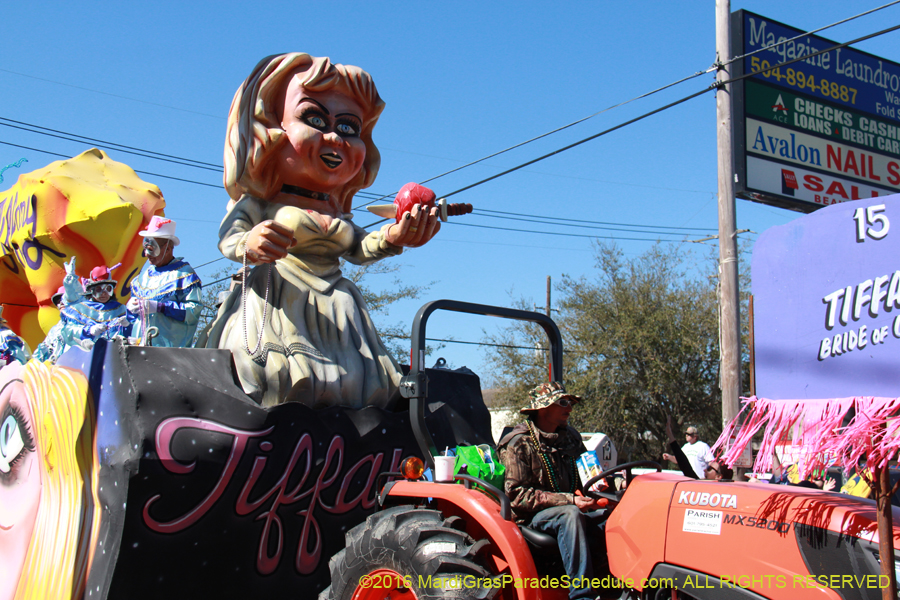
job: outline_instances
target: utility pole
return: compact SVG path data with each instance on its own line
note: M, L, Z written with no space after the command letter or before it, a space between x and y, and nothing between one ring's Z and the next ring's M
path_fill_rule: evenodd
M740 340L739 282L738 275L734 181L732 126L731 84L720 84L716 93L717 111L719 259L720 359L720 384L722 395L722 417L723 427L739 413L741 351ZM716 48L718 68L717 81L721 82L730 79L731 68L728 63L731 57L730 0L716 0Z
M551 308L551 276L547 276L546 289L546 303L544 307L537 307L533 302L533 310L544 309L546 316L551 317L551 310L558 310Z

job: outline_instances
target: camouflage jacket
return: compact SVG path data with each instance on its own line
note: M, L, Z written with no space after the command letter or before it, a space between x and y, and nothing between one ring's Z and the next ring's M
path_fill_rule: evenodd
M574 503L572 490L581 490L581 484L577 471L573 471L572 458L576 458L586 450L578 432L572 426L552 434L536 429L541 452L536 449L526 423L517 426L501 440L499 446L500 458L506 469L504 489L510 500L516 523L525 524L530 522L535 513L550 507ZM545 470L540 452L546 453L549 462L557 475L560 492L555 492L549 475Z

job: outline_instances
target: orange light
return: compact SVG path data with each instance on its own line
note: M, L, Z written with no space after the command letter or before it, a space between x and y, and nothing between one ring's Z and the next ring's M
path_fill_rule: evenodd
M405 478L411 480L416 480L421 478L424 472L424 463L419 457L412 456L405 459L401 464L400 471Z

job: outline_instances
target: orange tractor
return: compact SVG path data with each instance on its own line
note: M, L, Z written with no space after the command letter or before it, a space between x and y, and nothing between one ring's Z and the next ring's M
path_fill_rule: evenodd
M657 464L641 462L621 465L598 475L585 485L623 473L626 484L620 492L598 494L612 501L605 535L611 576L592 582L604 598L657 599L879 599L888 579L880 574L875 502L832 493L791 486L697 480L662 472ZM435 446L424 419L428 383L424 370L425 327L430 314L439 309L529 321L540 325L549 337L551 352L550 379L562 380L562 349L559 331L552 319L537 313L443 300L422 306L414 321L411 371L402 383L402 392L410 401L411 424L425 462L407 458L399 472L381 474L396 478L380 487L377 511L345 534L346 546L330 560L331 585L320 594L320 600L404 600L437 598L527 600L567 598L569 581L560 568L555 538L513 523L508 496L491 484L460 473L454 483L433 483L422 479L424 465L434 469ZM634 476L632 468L654 466L656 471Z

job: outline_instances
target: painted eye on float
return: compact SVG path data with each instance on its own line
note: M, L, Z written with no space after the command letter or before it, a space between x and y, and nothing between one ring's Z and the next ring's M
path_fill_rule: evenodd
M315 115L308 115L305 120L310 125L315 128L320 129L324 129L327 125L325 121L321 116Z
M358 135L358 131L356 127L350 123L338 123L335 129L339 134L353 136Z
M9 474L14 466L26 451L33 451L33 443L30 435L25 426L23 417L17 409L10 407L5 412L0 429L0 474Z

